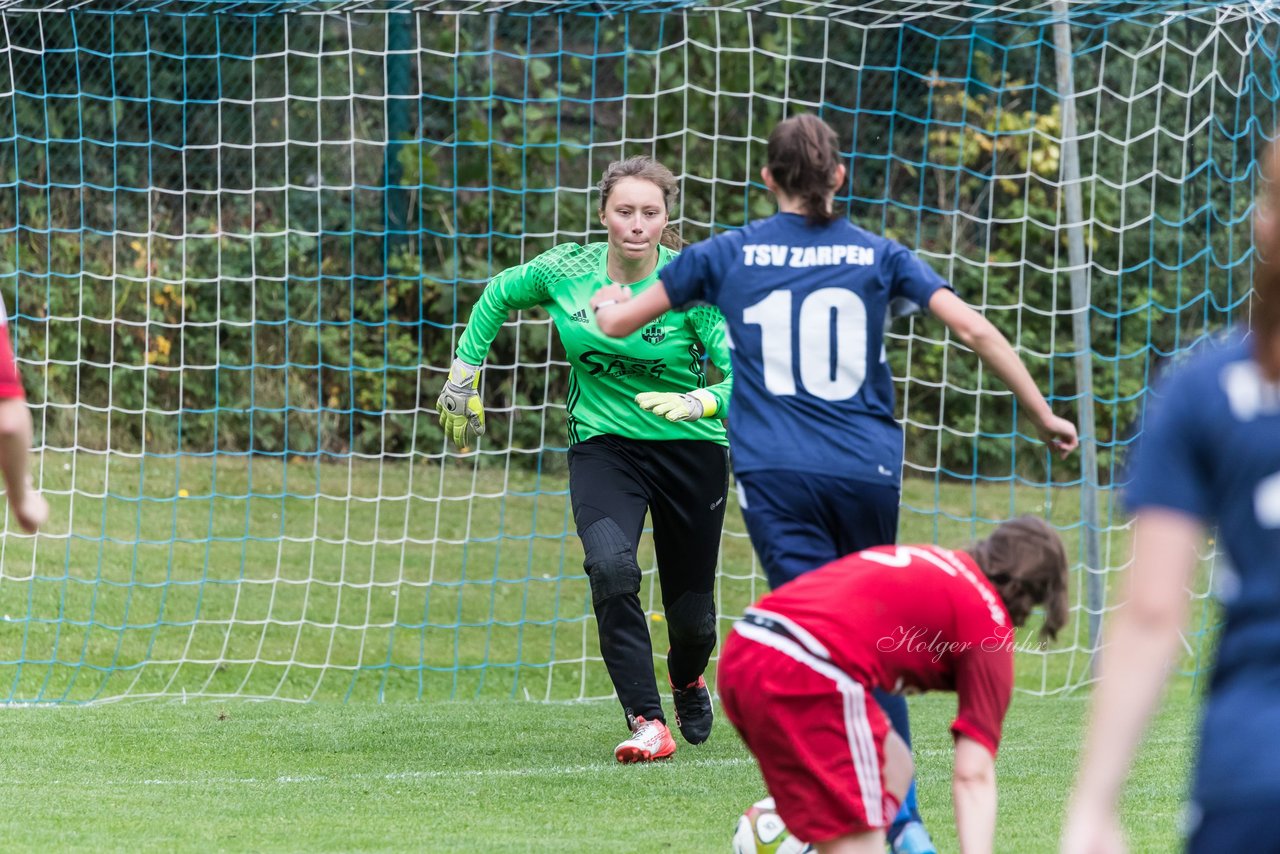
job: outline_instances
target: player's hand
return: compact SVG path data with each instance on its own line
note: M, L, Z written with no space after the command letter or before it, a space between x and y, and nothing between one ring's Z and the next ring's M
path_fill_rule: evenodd
M1074 806L1069 809L1064 825L1059 854L1127 854L1128 848L1118 820L1113 812L1097 812Z
M635 401L642 408L673 422L692 421L711 416L716 412L717 406L715 397L704 389L697 389L685 394L670 392L642 392L636 396Z
M1044 423L1037 425L1037 431L1040 438L1045 443L1061 458L1065 459L1067 455L1077 448L1079 443L1076 426L1069 420L1050 414Z
M622 286L615 284L610 284L597 291L592 297L589 304L593 312L598 312L601 308L630 300L632 296L632 289L628 286Z
M478 436L483 434L485 417L483 405L477 390L480 376L480 368L455 359L444 387L438 398L436 407L440 415L439 422L448 437L460 448L466 448L468 431Z
M46 499L31 484L29 476L27 488L19 500L11 503L11 511L21 528L27 533L34 534L47 520L49 513L49 509Z

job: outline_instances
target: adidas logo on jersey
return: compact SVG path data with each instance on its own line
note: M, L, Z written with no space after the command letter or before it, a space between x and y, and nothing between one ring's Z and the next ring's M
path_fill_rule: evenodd
M582 323L587 323L588 321L587 313L585 309L581 309L571 315L571 321Z

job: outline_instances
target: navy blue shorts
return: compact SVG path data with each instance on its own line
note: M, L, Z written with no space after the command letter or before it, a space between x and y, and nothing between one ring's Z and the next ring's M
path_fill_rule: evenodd
M867 548L895 543L898 524L900 491L897 487L787 470L747 472L736 477L739 501L750 539L761 561L771 589L810 571L845 555Z
M1189 835L1186 848L1187 854L1218 854L1222 852L1248 851L1252 854L1280 854L1280 831L1277 827L1276 817L1280 804L1264 802L1204 809L1192 805L1188 825Z

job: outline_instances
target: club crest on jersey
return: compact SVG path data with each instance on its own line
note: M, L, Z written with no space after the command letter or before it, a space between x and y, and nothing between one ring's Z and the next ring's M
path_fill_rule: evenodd
M665 328L662 324L663 318L660 318L643 329L642 334L642 338L650 344L656 345L665 340L667 334Z

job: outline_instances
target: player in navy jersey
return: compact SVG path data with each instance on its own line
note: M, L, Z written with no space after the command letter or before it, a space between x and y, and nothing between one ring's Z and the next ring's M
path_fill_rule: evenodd
M623 337L672 307L705 302L721 308L729 330L735 379L729 426L732 461L745 523L772 588L843 555L896 540L904 434L895 419L892 378L883 347L886 316L910 303L937 316L1011 388L1045 440L1065 455L1077 445L1075 427L1054 414L1002 333L957 297L945 281L901 244L866 231L832 212L835 191L845 178L834 131L816 116L802 115L781 122L770 135L763 181L778 199L779 213L694 245L661 271L659 282L637 295L618 287L599 291L593 301L600 330ZM932 851L920 824L912 790L890 837L902 851ZM877 695L896 729L909 743L906 704L900 696Z
M0 468L6 488L6 495L11 512L21 528L28 533L34 533L47 518L48 506L42 495L33 487L28 470L28 458L32 437L32 421L19 376L7 329L7 317L2 300L0 302Z
M1116 807L1132 758L1157 704L1170 667L1181 649L1180 632L1187 616L1190 585L1205 524L1216 526L1218 547L1225 550L1231 567L1218 586L1226 616L1202 720L1186 845L1190 852L1233 851L1280 852L1280 833L1274 817L1280 809L1280 553L1280 221L1279 163L1273 146L1264 170L1271 183L1259 202L1255 220L1256 260L1250 333L1210 343L1158 385L1136 450L1125 500L1134 513L1133 558L1122 602L1107 624L1081 767L1064 828L1062 851L1078 854L1125 851Z

